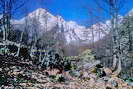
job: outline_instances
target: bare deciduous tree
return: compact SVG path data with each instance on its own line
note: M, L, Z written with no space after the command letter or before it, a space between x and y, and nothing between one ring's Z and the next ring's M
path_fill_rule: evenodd
M0 12L2 16L2 20L3 24L2 28L3 34L3 41L6 41L9 34L8 33L11 28L11 21L10 23L12 16L13 14L14 16L15 11L24 5L25 1L23 0L0 0L0 5L1 9L0 7Z
M121 71L122 70L121 65L122 54L120 42L120 38L118 26L119 21L118 20L119 12L125 3L126 0L106 0L98 1L100 0L95 0L95 1L98 6L99 7L109 14L110 14L111 18L111 28L112 40L113 42L112 41L113 45L112 46L113 50L112 48L113 52L113 69L117 69L116 68L118 69L114 72L117 74L119 74ZM106 7L105 9L102 5L104 5L105 3ZM118 65L117 67L117 63L118 61Z
M18 50L16 54L16 56L19 56L22 42L24 37L24 33L26 33L27 34L29 29L28 25L29 19L27 15L28 15L28 9L26 8L24 8L25 19L24 28L21 33L20 38Z

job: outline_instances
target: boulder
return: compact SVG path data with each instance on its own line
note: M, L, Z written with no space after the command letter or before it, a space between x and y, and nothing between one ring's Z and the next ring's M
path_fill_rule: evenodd
M75 77L79 77L81 75L80 72L81 71L76 70L71 71L69 72L71 76Z
M85 69L89 69L94 67L99 64L100 64L100 61L96 60L98 61L93 61L89 63L84 64L83 67Z
M124 89L122 88L127 86L128 86L126 82L123 82L125 81L117 77L113 77L112 79L111 77L108 83L112 85L114 87L118 87ZM125 88L125 89L126 89L127 88Z
M112 70L108 68L104 68L104 71L106 74L108 76L112 74Z
M96 83L96 81L92 78L91 78L88 83L89 83L90 88L91 87L94 87Z
M67 72L63 72L62 74L65 78L67 80L73 80L73 78L68 71Z
M133 82L127 81L126 81L129 86L133 86Z
M97 82L100 83L104 83L105 85L105 81L102 79L98 79Z
M83 76L81 77L86 78L90 77L87 72L83 72Z
M0 71L2 71L2 68L0 68Z
M47 75L55 75L59 74L60 70L56 69L49 69L51 70L48 70L45 72L49 74Z
M108 82L108 84L112 86L113 87L118 87L118 82L114 80L110 79Z

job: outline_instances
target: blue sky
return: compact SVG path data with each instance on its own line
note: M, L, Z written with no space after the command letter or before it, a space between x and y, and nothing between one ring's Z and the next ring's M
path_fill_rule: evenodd
M96 8L96 6L94 2L94 0L42 0L43 2L40 3L39 1L42 1L40 0L28 0L30 1L26 0L29 2L25 5L28 7L29 12L31 12L37 9L38 8L44 8L48 10L51 14L55 15L59 15L63 17L66 21L68 21L72 20L77 22L78 24L85 25L87 26L89 23L90 19L92 19L92 16L89 15L89 9L87 8L94 8L92 9ZM128 1L120 12L121 15L123 15L133 8L133 1L131 0L125 0ZM103 20L109 19L109 15L107 13L99 12L101 11L97 11L93 13L95 13L95 15L103 17ZM22 18L24 15L21 13L22 14L17 16L18 18ZM104 6L105 8L107 7L105 6ZM98 13L103 13L101 14Z

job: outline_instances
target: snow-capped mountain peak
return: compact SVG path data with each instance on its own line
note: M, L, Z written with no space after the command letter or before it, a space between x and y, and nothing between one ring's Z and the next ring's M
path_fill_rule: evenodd
M38 16L46 14L48 12L44 9L40 8L36 10L29 14L27 15L30 17Z
M94 29L90 28L86 28L85 26L81 26L76 23L77 22L71 21L66 21L60 16L55 16L50 13L44 9L40 8L28 14L27 17L25 17L20 20L16 20L14 21L18 24L25 24L25 21L28 17L29 19L29 23L30 27L32 27L33 24L35 26L40 28L37 28L38 32L42 34L43 33L47 31L51 31L52 30L56 27L56 30L58 26L58 30L62 30L63 28L63 31L57 31L60 32L64 32L61 34L64 34L64 38L65 38L68 44L73 42L86 43L91 43L92 37L93 37L92 35L92 31L94 31L95 39L96 42L98 39L98 34L103 34L101 35L102 37L106 34L101 33L104 31L100 30L99 29L99 24L95 24L92 26L93 28ZM100 28L102 28L103 30L103 28L107 29L108 27L103 23L101 23ZM36 28L32 28L30 29L32 30Z
M131 9L127 14L127 16L133 16L133 9Z

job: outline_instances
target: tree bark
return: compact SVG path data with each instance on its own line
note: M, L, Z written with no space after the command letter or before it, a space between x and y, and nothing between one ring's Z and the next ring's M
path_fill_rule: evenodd
M21 47L21 43L23 38L24 31L23 33L22 31L20 41L18 49L16 56L19 56Z

